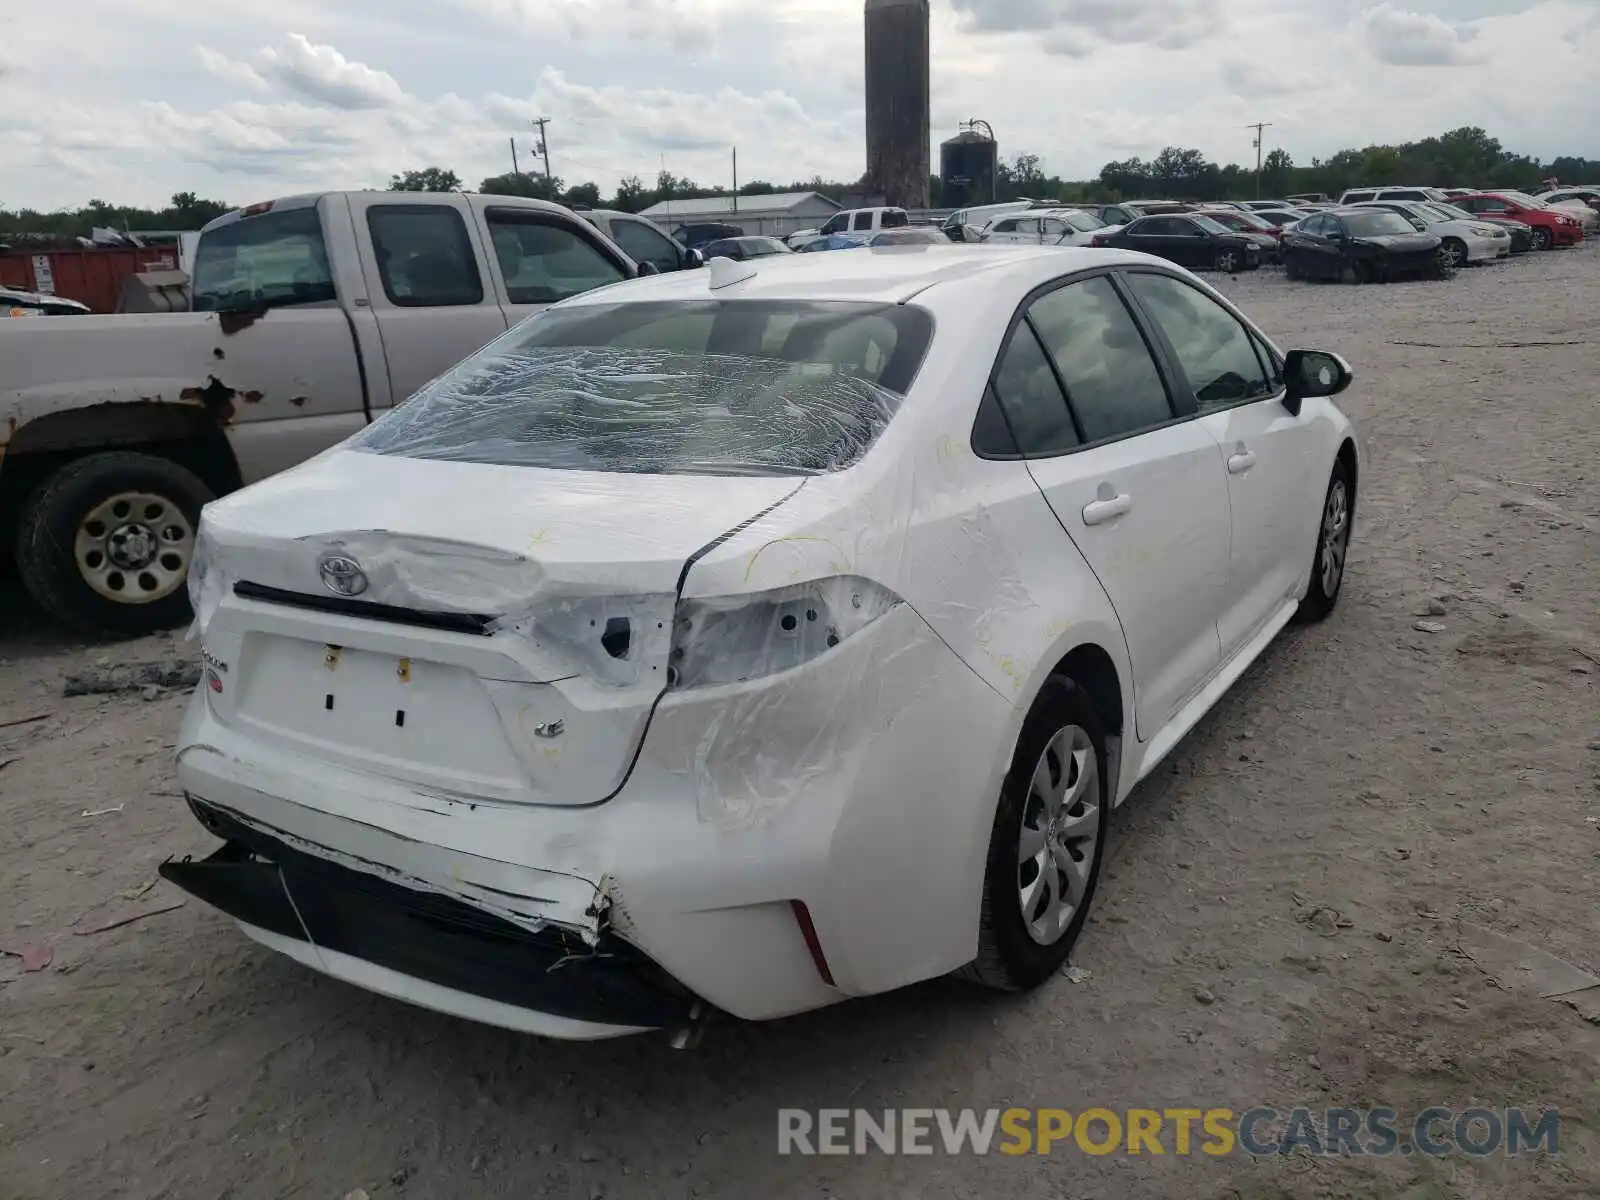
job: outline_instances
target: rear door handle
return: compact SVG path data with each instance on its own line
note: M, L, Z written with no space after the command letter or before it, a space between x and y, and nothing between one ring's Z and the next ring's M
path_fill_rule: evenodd
M1111 491L1110 486L1102 485L1102 497L1085 505L1082 511L1082 516L1086 525L1096 525L1112 520L1125 514L1131 509L1131 496L1127 494L1103 494Z
M1235 475L1242 474L1250 470L1256 462L1256 455L1252 452L1241 448L1228 458L1227 463L1228 472Z

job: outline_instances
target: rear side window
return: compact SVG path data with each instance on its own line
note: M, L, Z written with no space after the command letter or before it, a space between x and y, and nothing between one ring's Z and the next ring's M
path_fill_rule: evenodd
M1024 457L1043 457L1061 453L1080 444L1066 399L1048 359L1031 325L1025 320L1017 325L992 381L1018 450Z
M993 228L995 233L1007 233L1016 231L1018 223L1015 219L1007 219L996 223Z
M1060 375L1087 442L1134 434L1173 419L1173 411L1163 382L1147 345L1125 304L1107 277L1096 277L1052 291L1033 303L1029 314Z
M349 445L377 454L587 471L723 475L807 475L839 470L859 460L891 420L926 355L934 323L926 310L907 304L735 300L581 305L555 309L517 326L367 428Z
M910 224L908 215L902 210L885 211L882 216L880 227L885 229L906 227Z
M1230 312L1194 287L1169 276L1139 272L1128 275L1130 283L1168 339L1202 412L1273 396L1277 390L1258 353L1256 341Z
M313 205L247 217L204 233L199 241L194 268L191 307L197 312L239 307L266 308L335 301L336 295L319 215Z
M853 222L853 231L866 231L873 229L873 214L869 212L859 212L854 215Z
M509 301L515 304L551 304L628 277L622 266L607 256L576 228L537 214L505 209L490 209L486 215L496 257L504 279Z
M478 304L483 300L483 288L464 221L455 208L437 205L380 205L369 208L367 218L382 285L389 302L403 307L435 307Z

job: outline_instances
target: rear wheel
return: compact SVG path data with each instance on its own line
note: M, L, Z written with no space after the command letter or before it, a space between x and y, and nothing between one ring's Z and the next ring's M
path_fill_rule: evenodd
M1285 255L1282 260L1285 278L1291 280L1299 280L1304 278L1304 274L1298 262L1293 257Z
M202 507L214 497L208 488L187 469L166 459L139 453L113 452L93 455L72 462L47 479L27 500L19 520L16 555L19 573L30 593L48 613L97 628L139 634L181 625L190 615L186 581Z
M1541 227L1534 227L1531 234L1531 248L1536 251L1542 251L1549 250L1553 243L1553 235L1549 229Z
M1070 680L1057 676L1049 679L1025 721L998 803L987 859L977 958L960 973L974 982L1002 990L1031 990L1063 966L1086 920L1103 861L1110 796L1104 733L1087 694Z

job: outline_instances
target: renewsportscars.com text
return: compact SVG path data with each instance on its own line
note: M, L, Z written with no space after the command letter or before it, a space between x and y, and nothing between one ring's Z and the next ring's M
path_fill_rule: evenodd
M1559 1110L1425 1108L1407 1121L1391 1108L1276 1109L1259 1107L1238 1112L1228 1108L1088 1109L1077 1112L1056 1108L962 1109L781 1109L778 1114L778 1151L784 1155L1038 1155L1056 1153L1223 1156L1241 1152L1258 1157L1301 1152L1317 1155L1391 1156L1463 1154L1474 1157L1531 1152L1559 1154Z

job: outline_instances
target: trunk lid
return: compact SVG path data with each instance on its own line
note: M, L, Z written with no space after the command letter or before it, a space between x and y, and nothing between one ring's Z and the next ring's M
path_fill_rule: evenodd
M584 805L607 799L624 781L667 677L678 583L691 557L734 527L780 503L802 485L798 478L610 474L410 459L339 449L207 508L204 536L205 573L198 618L203 628L210 702L219 719L287 749L439 791L510 803Z

